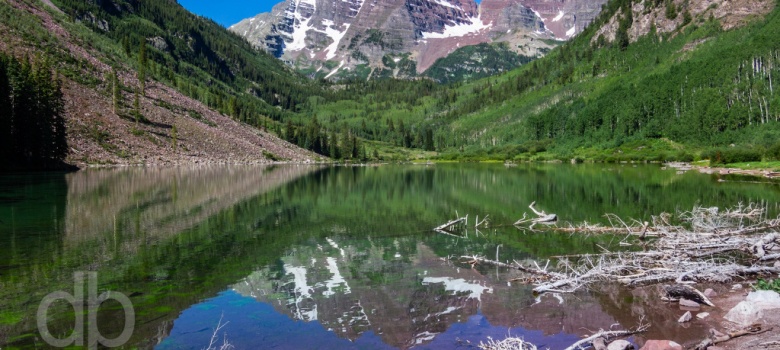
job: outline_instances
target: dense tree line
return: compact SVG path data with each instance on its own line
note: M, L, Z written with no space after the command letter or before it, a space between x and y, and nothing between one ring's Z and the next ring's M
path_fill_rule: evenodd
M52 73L52 69L45 61L36 60L34 64L26 60L20 61L4 54L0 54L0 161L4 164L1 169L26 168L44 168L64 159L68 152L64 119L63 100L59 79Z

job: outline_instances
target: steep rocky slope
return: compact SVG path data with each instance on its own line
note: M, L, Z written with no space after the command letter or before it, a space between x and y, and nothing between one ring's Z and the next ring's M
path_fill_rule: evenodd
M328 1L322 0L289 0L278 4L270 13L263 13L232 26L231 30L312 76L323 77L386 75L382 70L392 71L392 76L407 76L426 71L438 59L446 56L460 47L482 43L507 42L512 50L518 54L529 57L539 57L556 45L551 40L566 40L582 30L598 13L605 0L583 1L484 0L479 5L473 0L407 0L403 1L375 0Z
M710 19L717 20L723 30L729 30L747 24L751 19L768 14L773 10L776 2L769 0L735 0L731 1L709 0L674 0L665 2L655 1L643 1L632 4L631 9L633 22L627 32L630 42L634 42L640 37L648 34L653 29L658 34L672 33L685 26L695 19ZM615 15L611 17L608 23L600 28L593 37L593 41L597 41L599 36L603 36L606 41L613 41L618 30L620 18L627 14L621 9Z
M56 70L68 73L59 76L63 84L64 107L70 153L66 161L80 166L95 165L201 163L208 162L231 163L267 163L280 160L301 162L314 160L317 155L299 148L269 133L249 126L219 112L167 85L147 78L144 93L138 95L137 109L141 116L138 122L133 117L136 105L133 90L139 89L138 74L133 66L122 62L112 62L112 58L94 47L103 39L91 34L80 23L74 23L49 1L44 8L25 0L10 0L0 6L4 16L16 19L0 22L0 29L4 34L0 49L21 58L30 57L57 61ZM118 108L114 107L111 80L112 65L117 71L121 88L118 95ZM40 54L42 45L47 47L45 56ZM43 43L36 35L46 39Z

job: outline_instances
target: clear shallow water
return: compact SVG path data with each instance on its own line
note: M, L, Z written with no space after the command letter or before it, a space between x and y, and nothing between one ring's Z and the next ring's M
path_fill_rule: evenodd
M44 295L57 290L73 291L73 272L97 271L99 292L110 290L128 294L137 316L129 347L169 349L204 349L220 317L228 324L219 333L239 348L466 348L485 340L513 334L554 349L565 347L584 334L619 323L630 328L642 314L652 319L654 336L695 338L706 329L702 324L683 331L676 324L676 309L652 303L653 290L604 287L596 292L534 297L528 287L507 282L517 275L500 269L451 262L446 257L473 254L495 257L498 245L500 260L519 260L617 248L617 239L527 233L506 225L520 218L530 202L568 222L602 222L604 212L644 220L659 212L691 208L693 204L727 206L759 200L768 205L775 216L780 189L776 184L743 183L696 173L681 174L654 166L610 165L539 165L514 167L452 164L431 166L335 167L284 166L266 167L250 166L97 170L66 174L20 174L0 176L0 342L2 348L42 346L34 315ZM472 228L459 237L434 234L429 230L457 214L489 215L492 227L477 232ZM117 336L122 330L121 309L109 300L101 308L97 318L103 336ZM49 329L66 337L73 327L73 308L56 304L49 312Z

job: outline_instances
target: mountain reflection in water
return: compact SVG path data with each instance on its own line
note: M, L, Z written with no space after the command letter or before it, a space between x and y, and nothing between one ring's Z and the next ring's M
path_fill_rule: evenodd
M231 322L225 329L231 342L241 347L251 344L239 344L231 335L231 326L256 335L258 339L277 338L277 342L263 342L267 347L300 348L298 337L330 339L334 336L350 340L357 346L377 339L393 348L428 347L450 348L460 343L485 341L489 335L500 339L510 334L532 338L539 344L560 348L572 343L588 329L608 328L617 321L602 310L598 301L588 294L574 296L553 294L535 298L528 287L505 282L513 277L514 272L463 268L435 254L425 241L430 239L423 236L371 239L369 244L331 238L310 245L298 246L284 254L276 264L257 270L232 287L227 294L193 307L193 309L226 307L223 298L236 300L233 291L256 302L242 302L242 310L246 311L246 305L259 302L257 317L250 317L249 324L238 324L225 313L225 319ZM279 333L292 327L296 320L320 325L319 332L279 337ZM170 345L189 340L189 332L175 323L171 337L165 342ZM269 323L250 320L270 318L280 321ZM442 236L445 241L449 244L458 244L452 237Z
M0 348L40 348L35 312L44 295L56 291L73 291L73 272L96 271L99 279L98 294L110 290L130 296L137 317L129 348L203 349L221 317L228 323L222 334L239 349L272 348L434 348L471 347L491 337L522 336L541 347L564 348L583 335L612 327L633 327L642 317L653 326L640 337L682 340L702 339L707 324L693 321L686 330L675 323L681 312L676 306L659 303L654 287L630 289L608 284L566 295L547 294L535 299L528 286L513 283L519 272L459 262L460 255L477 255L527 263L556 255L618 250L620 238L521 231L511 226L534 200L538 209L556 213L563 222L603 222L605 212L644 221L657 214L700 205L722 207L757 201L768 206L770 216L777 215L780 192L777 185L718 182L716 176L662 170L657 166L609 165L523 165L506 169L503 165L440 164L433 167L396 165L376 167L246 166L111 169L64 174L14 174L0 177ZM116 337L122 330L122 311L110 303L101 308L97 319L104 337ZM49 328L56 334L70 334L73 328L72 307L57 304L49 312ZM458 215L470 215L471 227L454 235L435 234L430 229ZM479 232L472 227L475 216L489 216L490 226Z

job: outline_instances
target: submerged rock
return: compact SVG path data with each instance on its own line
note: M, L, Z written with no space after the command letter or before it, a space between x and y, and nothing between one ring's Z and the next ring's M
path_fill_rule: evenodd
M699 308L700 306L700 304L694 301L683 298L682 297L679 301L679 305L682 306L692 308Z
M634 349L633 345L629 342L625 340L617 340L612 342L607 346L607 350L627 350Z
M679 323L683 323L691 321L692 315L690 311L688 311L680 317L678 321Z
M673 341L667 340L648 340L640 350L683 350L683 347L679 344Z
M711 288L709 288L704 291L704 295L708 297L709 298L716 297L718 294Z

